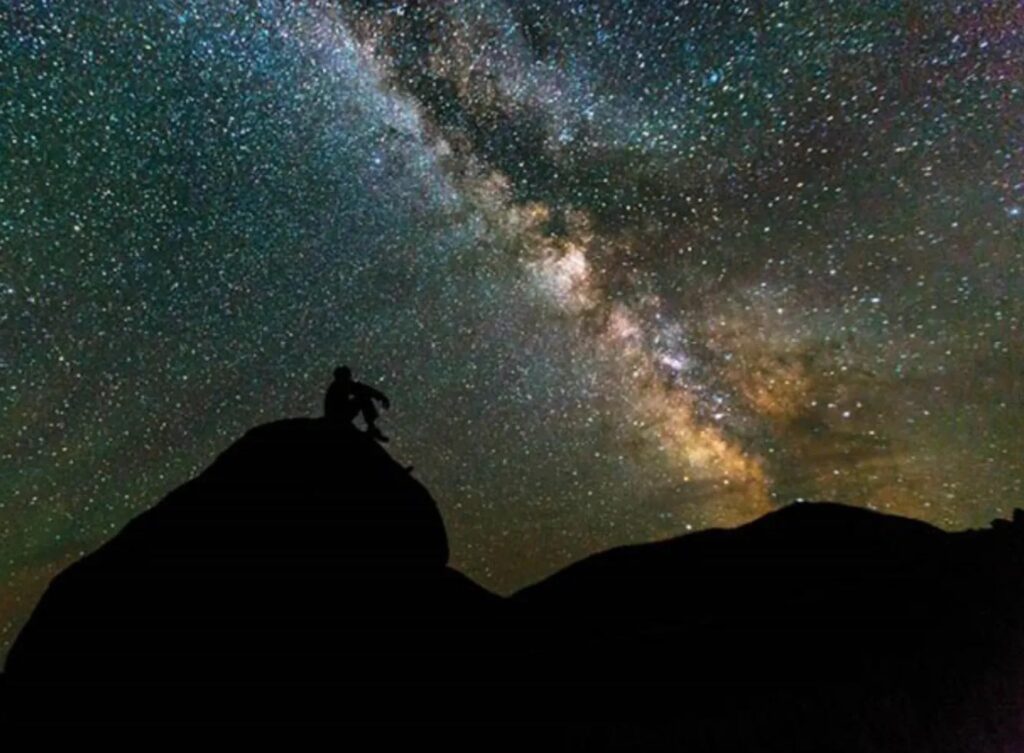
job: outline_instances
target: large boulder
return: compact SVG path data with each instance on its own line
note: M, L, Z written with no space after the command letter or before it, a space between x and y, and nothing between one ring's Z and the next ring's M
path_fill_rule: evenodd
M295 419L259 426L231 446L204 472L131 521L115 538L56 577L10 652L6 667L7 681L162 679L237 680L247 678L329 679L430 674L422 659L471 649L464 631L485 632L479 622L500 600L447 566L449 551L444 525L436 504L424 487L375 442L353 428L314 419Z

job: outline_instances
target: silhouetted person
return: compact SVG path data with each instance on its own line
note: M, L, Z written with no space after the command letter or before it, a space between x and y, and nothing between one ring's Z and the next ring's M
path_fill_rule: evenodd
M367 385L353 380L349 367L343 366L334 370L334 380L328 389L325 399L324 412L328 420L349 424L361 413L366 424L366 434L380 442L387 442L388 438L380 430L375 423L379 415L374 401L380 402L384 409L389 409L390 401L383 393Z

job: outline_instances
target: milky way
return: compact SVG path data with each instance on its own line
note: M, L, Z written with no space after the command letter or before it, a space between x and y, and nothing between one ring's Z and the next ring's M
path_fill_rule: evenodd
M52 575L211 461L217 452L255 423L317 412L332 368L343 361L394 398L385 426L394 456L412 465L440 503L452 540L455 565L489 586L506 592L600 548L745 521L795 498L832 499L918 517L949 528L980 525L1022 503L1024 476L1024 7L1016 2L561 2L171 2L0 2L0 546L4 589L0 609L5 647Z

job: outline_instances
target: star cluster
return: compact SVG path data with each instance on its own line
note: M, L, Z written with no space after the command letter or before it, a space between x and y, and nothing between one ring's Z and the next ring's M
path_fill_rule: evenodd
M795 498L835 499L958 527L980 525L1020 504L1024 482L1024 10L1017 1L973 2L509 0L283 2L279 0L16 2L0 5L0 547L2 641L9 642L52 575L211 461L219 450L256 422L317 412L333 366L346 361L395 400L385 425L395 456L411 464L442 505L457 566L490 587L507 592L600 548L745 521Z

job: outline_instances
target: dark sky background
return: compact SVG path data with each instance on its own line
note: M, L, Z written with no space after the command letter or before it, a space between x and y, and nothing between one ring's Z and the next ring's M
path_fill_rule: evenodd
M333 366L344 361L394 399L384 425L396 459L414 465L446 516L457 568L505 593L601 548L748 520L795 498L833 499L920 518L951 529L980 525L1024 502L1024 6L1015 1L778 0L375 2L0 0L0 650L6 647L52 575L207 464L246 429L263 421L318 412Z

